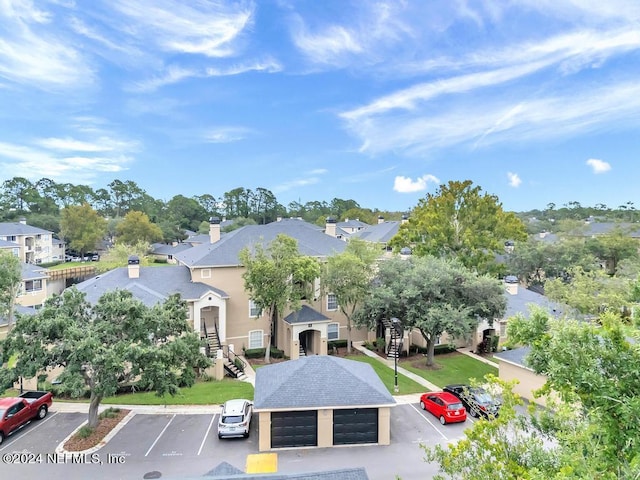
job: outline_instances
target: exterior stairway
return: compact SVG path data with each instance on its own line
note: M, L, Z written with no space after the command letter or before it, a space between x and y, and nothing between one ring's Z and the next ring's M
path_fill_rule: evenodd
M233 362L226 356L224 359L224 365L225 373L230 376L239 380L244 380L248 378L242 369L241 369Z
M382 322L385 327L389 332L389 342L386 348L387 359L396 359L400 357L400 352L402 351L403 341L403 337L401 333L397 331L392 322L388 319L383 319Z
M245 366L245 362L232 352L226 351L227 349L222 346L217 333L217 328L210 331L204 325L203 333L204 333L203 337L205 341L206 348L206 353L209 358L215 359L219 350L223 350L224 371L227 376L241 380L248 378L245 374L243 370L239 365Z
M306 353L302 345L300 345L299 350L299 357L305 357L306 355Z

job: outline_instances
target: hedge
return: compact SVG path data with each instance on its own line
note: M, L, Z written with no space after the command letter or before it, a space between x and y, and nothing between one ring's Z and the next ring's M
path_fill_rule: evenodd
M245 349L244 354L245 358L261 358L265 356L266 348L256 348L254 349ZM272 346L270 352L270 358L284 358L284 351L278 349Z
M456 351L455 345L451 344L439 344L434 347L434 355L449 353ZM418 353L427 354L428 352L427 348L413 344L410 349Z

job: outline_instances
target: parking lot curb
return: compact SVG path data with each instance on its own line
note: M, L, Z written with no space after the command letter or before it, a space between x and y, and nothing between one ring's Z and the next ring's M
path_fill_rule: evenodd
M67 455L90 454L95 452L104 446L137 414L132 409L118 424L118 425L111 430L97 445L88 449L80 451L67 451L64 447L67 441L71 438L84 426L89 422L87 421L84 422L68 435L55 449L55 453L59 455Z

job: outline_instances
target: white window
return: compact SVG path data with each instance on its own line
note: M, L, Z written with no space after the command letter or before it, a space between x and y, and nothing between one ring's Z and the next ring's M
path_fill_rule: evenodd
M249 349L262 348L263 348L263 332L264 331L260 330L249 331Z
M338 309L337 295L331 293L327 295L327 310L331 311L333 310L334 311Z
M253 300L249 300L249 317L254 318L260 317L262 313Z
M339 338L339 324L337 323L329 323L327 329L327 338L329 341L334 340L338 340Z
M506 336L507 322L505 321L503 321L499 323L499 333L500 337L504 337Z
M201 274L201 278L211 278L211 269L203 269Z

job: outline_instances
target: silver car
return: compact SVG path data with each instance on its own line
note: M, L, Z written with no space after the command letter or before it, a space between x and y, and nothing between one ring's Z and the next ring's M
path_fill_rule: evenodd
M253 406L252 402L246 399L235 399L225 402L222 406L222 411L219 418L218 427L218 438L229 437L243 437L245 438L249 436Z

